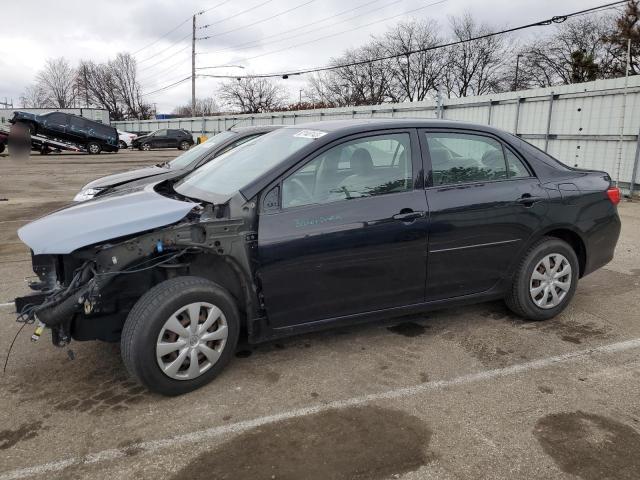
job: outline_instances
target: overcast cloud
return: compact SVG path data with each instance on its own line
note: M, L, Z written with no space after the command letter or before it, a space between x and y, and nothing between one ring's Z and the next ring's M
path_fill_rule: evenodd
M432 18L446 26L448 15L458 15L467 11L479 20L501 27L518 25L602 4L603 0L542 0L532 1L486 0L482 1L452 0L433 6L434 0L232 0L197 17L198 25L213 24L210 28L198 30L199 35L217 35L196 45L198 67L237 64L244 66L245 70L230 68L211 70L210 73L245 73L276 72L323 65L332 57L338 56L345 48L362 44L372 35L380 34L403 18ZM157 40L195 12L221 4L224 0L134 0L56 0L27 0L19 2L3 2L0 29L0 99L13 98L16 106L21 93L49 57L64 56L74 64L81 59L104 61L121 51L134 52ZM156 43L136 53L144 92L149 92L190 75L190 20ZM159 112L170 112L175 105L189 102L191 85L187 82L173 89L145 97L156 104ZM197 79L198 96L214 95L217 79ZM295 78L287 81L293 97L304 85L304 79ZM299 27L359 6L363 7L330 20L303 28ZM249 25L298 6L291 12L261 23ZM539 35L545 30L539 27L525 35ZM417 12L405 13L426 6Z

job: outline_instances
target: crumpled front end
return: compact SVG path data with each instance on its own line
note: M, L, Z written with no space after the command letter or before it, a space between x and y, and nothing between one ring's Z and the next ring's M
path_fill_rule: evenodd
M67 253L32 253L33 269L39 280L31 283L32 294L15 299L19 322L37 324L36 332L32 338L36 340L45 328L51 329L53 344L64 347L72 340L89 340L118 341L128 313L141 296L158 284L175 276L196 275L207 277L218 274L237 277L237 296L247 299L251 296L249 277L249 256L255 241L255 231L251 228L252 220L248 218L228 218L228 205L214 206L210 204L196 209L177 223L82 247Z

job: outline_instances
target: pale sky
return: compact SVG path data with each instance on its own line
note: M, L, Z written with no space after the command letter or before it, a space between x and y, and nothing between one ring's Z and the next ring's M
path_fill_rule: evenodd
M232 67L210 70L210 73L231 74L276 72L325 65L331 57L339 56L345 48L361 45L373 35L377 35L404 18L431 18L446 26L448 15L458 15L467 11L480 21L500 27L519 25L607 3L603 0L482 0L450 0L431 6L436 0L203 0L55 0L5 1L1 4L0 41L0 100L13 98L15 103L47 58L64 56L74 65L81 59L104 61L122 51L136 52L143 92L152 92L191 74L191 14L204 9L213 9L196 17L198 26L212 25L197 32L199 36L210 35L214 38L197 42L197 66L242 65L244 70ZM190 81L172 89L145 97L149 102L157 104L158 112L168 113L178 104L190 101ZM198 78L197 96L214 96L217 80ZM304 77L286 80L293 98L305 85ZM542 35L546 27L530 30L526 35ZM175 31L162 37L176 27Z

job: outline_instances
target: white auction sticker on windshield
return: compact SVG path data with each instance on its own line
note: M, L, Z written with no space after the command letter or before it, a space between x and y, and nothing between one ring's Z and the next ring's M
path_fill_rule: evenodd
M307 138L316 139L321 137L327 134L327 132L312 130L303 130L294 135L294 137L303 138Z

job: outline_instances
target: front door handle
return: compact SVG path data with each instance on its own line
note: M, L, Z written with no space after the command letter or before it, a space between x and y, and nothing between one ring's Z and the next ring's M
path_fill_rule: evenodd
M403 212L393 215L393 220L399 220L405 222L411 222L417 219L425 216L425 212L421 211L403 211Z
M524 194L516 201L521 204L522 204L526 207L529 207L538 202L545 200L544 197L541 197L533 196L529 194Z

